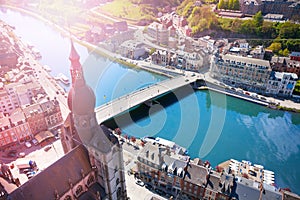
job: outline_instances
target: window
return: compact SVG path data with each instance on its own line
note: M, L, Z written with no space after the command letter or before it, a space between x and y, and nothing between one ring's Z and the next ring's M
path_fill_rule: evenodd
M80 185L76 188L76 192L75 193L77 197L80 196L80 195L83 191L83 187Z
M66 200L72 200L71 196L69 195L68 195L63 199Z
M94 181L94 176L92 175L90 175L87 181L87 185L90 186Z
M120 186L117 190L117 199L120 199L121 197L121 190Z

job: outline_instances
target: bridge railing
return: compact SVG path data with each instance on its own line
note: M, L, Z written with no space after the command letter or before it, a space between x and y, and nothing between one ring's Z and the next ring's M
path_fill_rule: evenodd
M149 90L158 86L163 85L167 85L163 83L166 83L172 81L172 82L177 80L178 79L182 79L181 75L180 77L178 77L167 79L151 85L146 87L141 88L138 90L134 91L130 93L117 98L112 100L111 101L100 106L96 108L95 109L96 112L101 110L105 108L107 106L113 104L118 101L122 99L127 99L133 96L140 95L138 94L143 93L146 91L144 90Z

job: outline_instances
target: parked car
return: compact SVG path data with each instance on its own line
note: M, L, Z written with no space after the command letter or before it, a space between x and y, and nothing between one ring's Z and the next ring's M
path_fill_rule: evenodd
M31 179L34 175L35 177L36 172L34 171L30 171L32 172L27 172L26 175L28 178L29 179Z
M254 93L250 95L255 98L259 98L260 97L256 94Z
M139 179L138 178L135 182L136 184L142 186L143 187L145 185L144 182Z
M17 156L17 151L15 150L11 150L7 153L7 157L11 157L12 158Z
M38 141L36 139L32 139L32 143L35 145L38 145Z
M32 146L30 142L25 142L25 146L28 148L30 148Z
M147 190L152 190L153 189L152 185L148 184L145 184L145 188L149 189Z
M45 150L46 152L50 150L52 147L51 146L47 146L44 148L44 152Z
M155 192L161 196L163 196L167 194L165 192L161 190L156 188L155 191Z
M18 155L18 157L22 158L25 157L25 152L20 152Z
M267 99L265 97L261 96L260 99L266 101Z

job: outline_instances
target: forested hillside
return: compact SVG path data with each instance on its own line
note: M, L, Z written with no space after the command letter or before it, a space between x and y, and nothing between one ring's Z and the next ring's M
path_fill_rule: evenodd
M196 6L195 0L184 0L179 7L178 5L177 13L186 17L190 27L191 27L193 36L198 37L196 36L210 35L216 38L224 37L235 38L247 38L253 45L258 44L262 44L272 50L275 54L284 55L288 55L292 51L300 51L300 25L289 21L283 23L266 21L264 20L261 12L258 13L250 19L235 19L218 17L212 10L218 5L206 4L204 3L200 6ZM224 3L226 1L220 0ZM232 3L236 1L231 0Z

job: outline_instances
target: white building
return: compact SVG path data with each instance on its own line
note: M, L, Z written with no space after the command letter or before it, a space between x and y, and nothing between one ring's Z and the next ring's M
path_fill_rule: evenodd
M133 40L129 40L124 42L123 42L119 48L119 53L124 57L126 57L132 59L137 59L142 56L146 53L146 50L143 43Z
M271 73L271 69L269 61L258 59L240 56L225 54L221 58L217 58L215 62L212 63L211 72L212 76L222 81L227 84L257 92L265 92L266 87Z
M266 93L272 95L284 96L286 97L291 96L296 84L298 77L295 73L277 72L272 71L270 78L267 85Z
M155 22L153 22L148 26L147 33L150 37L154 39L159 44L167 45L168 44L169 36L169 30L162 24Z
M201 54L194 52L191 53L183 51L178 50L176 53L177 55L177 61L179 65L183 69L188 70L197 71L202 68L204 63L203 61L203 57Z

